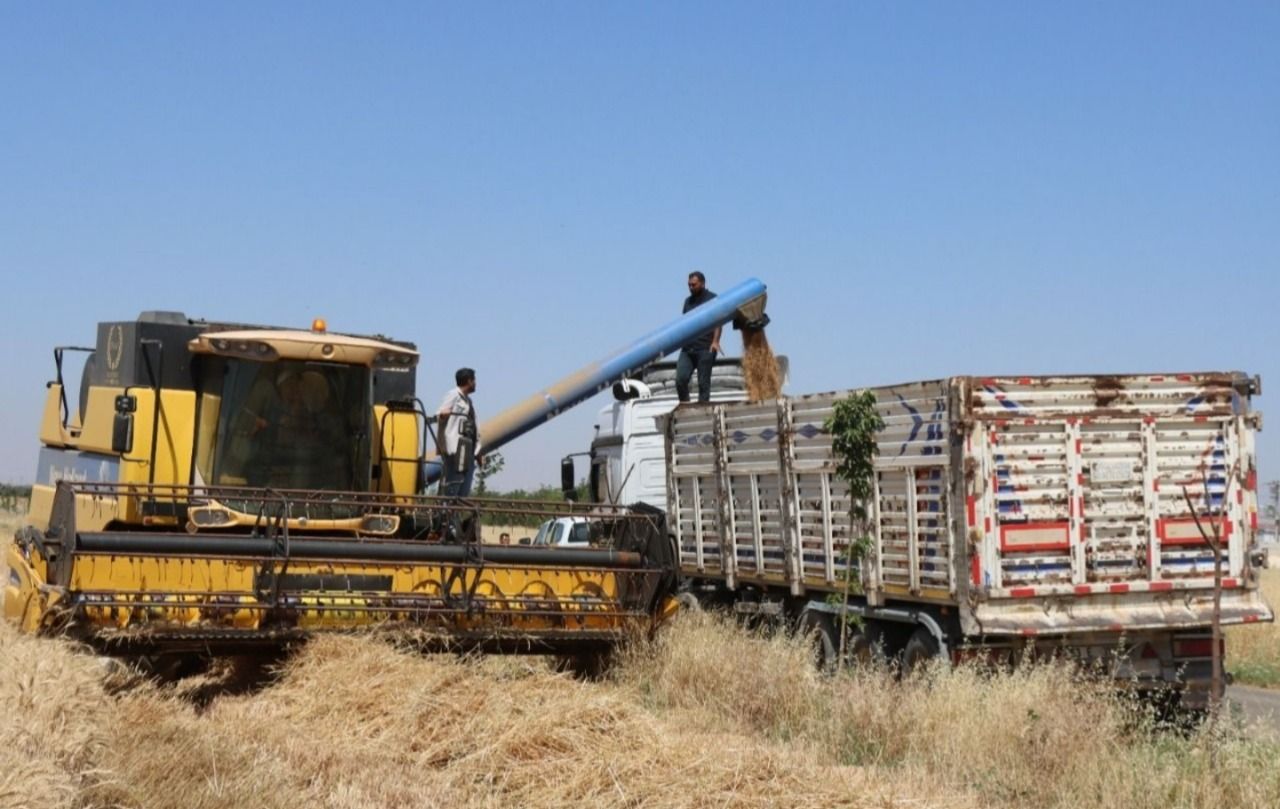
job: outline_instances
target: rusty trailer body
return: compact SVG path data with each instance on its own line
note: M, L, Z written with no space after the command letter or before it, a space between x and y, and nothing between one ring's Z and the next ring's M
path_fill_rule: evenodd
M684 574L696 591L731 601L737 609L829 614L828 594L841 592L850 576L861 585L852 609L871 619L881 642L917 653L962 654L964 649L1065 645L1087 657L1115 657L1118 645L1131 653L1123 673L1145 680L1201 685L1213 601L1214 555L1200 529L1223 538L1221 617L1224 625L1273 620L1258 591L1254 557L1257 511L1254 435L1261 421L1249 404L1260 383L1237 372L1114 376L956 377L872 389L885 425L878 437L870 553L849 571L850 501L823 424L844 392L677 409L667 421L668 515Z

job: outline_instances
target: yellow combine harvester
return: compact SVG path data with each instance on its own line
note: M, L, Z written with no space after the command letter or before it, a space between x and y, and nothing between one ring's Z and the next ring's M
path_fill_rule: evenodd
M55 349L57 378L50 384L40 430L40 460L27 523L8 550L3 613L27 632L69 635L116 655L229 654L280 647L315 632L377 629L400 633L433 647L582 654L607 648L630 629L649 627L672 609L676 567L661 513L599 506L424 496L431 418L414 394L418 351L409 343L328 332L319 320L311 331L209 323L174 313L145 313L135 321L101 323L95 347ZM593 547L577 549L487 546L477 541L481 523L571 515L587 518ZM77 402L68 402L62 378L62 355L72 350L89 352Z

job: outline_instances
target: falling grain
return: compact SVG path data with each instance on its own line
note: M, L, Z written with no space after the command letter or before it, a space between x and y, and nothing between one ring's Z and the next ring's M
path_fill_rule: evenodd
M744 355L743 364L749 401L759 401L776 398L781 390L781 377L778 364L763 330L743 330Z

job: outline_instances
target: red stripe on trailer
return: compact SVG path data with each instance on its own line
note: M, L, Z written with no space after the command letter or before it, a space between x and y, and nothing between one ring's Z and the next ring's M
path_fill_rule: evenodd
M1028 385L1032 384L1031 378L1027 377L1022 377L1018 379L1018 384L1023 385Z
M973 495L969 495L966 500L968 521L968 524L972 527L976 526L976 497Z
M1166 581L1159 581L1150 583L1150 590L1155 591L1169 591L1173 589L1173 583Z
M1022 552L1069 549L1069 522L1037 522L1003 525L1000 529L1000 546L1002 552ZM1018 535L1023 535L1024 539L1019 540Z
M1082 454L1082 439L1077 438L1075 441L1075 450L1076 454Z
M985 378L981 380L983 385L992 386L996 386L996 380L993 378Z
M1038 630L1034 628L1023 628L1020 633L1024 636L1034 636L1038 634Z
M1155 382L1164 382L1164 376L1151 376L1148 381Z
M1086 541L1086 524L1082 521L1079 526L1079 540L1082 545Z
M1258 511L1252 511L1250 517L1251 529L1255 531L1258 529Z
M1236 491L1238 504L1243 504L1243 489L1237 489Z
M1080 584L1073 587L1075 595L1090 595L1092 592L1092 587L1087 584Z
M1208 545L1193 517L1181 517L1179 518L1161 518L1157 520L1156 531L1157 536L1163 545ZM1221 529L1223 539L1229 540L1231 533L1231 522L1220 517L1205 517L1200 519L1200 523L1212 536L1212 526L1216 523L1223 525ZM1176 536L1171 536L1171 529L1182 528Z
M1153 491L1158 492L1160 491L1160 482L1158 476L1153 479Z
M1082 418L1082 424L1090 424L1094 422L1094 417L1090 416L1086 416Z
M1036 425L1036 419L1032 417L1024 418L1024 425Z
M1077 478L1077 483L1081 486L1085 485L1084 477L1084 473L1078 473Z
M1222 581L1222 586L1225 588L1235 588L1239 586L1239 580L1234 578L1224 578Z
M1143 416L1143 424L1155 424L1155 416Z
M1015 598L1035 597L1036 593L1036 588L1030 587L1025 587L1023 588L1014 588L1010 590L1010 595Z
M1193 418L1197 422L1206 422L1209 418L1205 415L1197 415Z
M991 516L984 516L984 523L985 533L989 534L991 531Z
M1108 628L1109 631L1114 632L1123 632L1127 629L1124 625L1116 623L1118 624L1111 624Z
M1257 473L1255 469L1250 469L1246 476L1245 483L1245 488L1250 491L1255 491L1257 483Z
M1192 382L1192 376L1183 374L1177 376L1177 381L1186 382Z
M1073 426L1077 423L1077 419L1074 417L1069 417L1066 419L1066 423L1071 426Z
M977 554L973 554L971 561L971 578L972 584L976 587L980 587L982 579L981 574L981 562L980 558Z
M1109 585L1109 592L1114 593L1128 593L1130 590L1130 585L1127 583L1116 583Z
M1259 616L1256 614L1248 614L1243 617L1243 623L1254 623L1259 621Z
M1083 495L1078 496L1078 504L1079 514L1083 520L1085 514L1085 499Z

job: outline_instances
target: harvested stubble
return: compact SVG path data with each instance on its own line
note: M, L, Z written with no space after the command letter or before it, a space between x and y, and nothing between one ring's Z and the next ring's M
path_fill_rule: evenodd
M751 330L743 329L742 334L744 349L743 367L749 401L760 401L777 397L781 390L781 377L776 358L773 353L764 330Z
M254 693L216 698L206 705L192 696L218 685L216 674L172 686L107 684L97 660L63 642L21 636L0 624L0 807L583 806L679 807L982 806L1171 809L1196 806L1257 807L1280 805L1280 772L1272 764L1280 750L1227 727L1217 739L1151 734L1111 692L1075 681L1067 670L1042 666L995 677L964 669L900 683L878 669L822 679L813 671L805 642L784 636L760 637L710 615L684 615L654 641L631 645L606 683L581 682L556 674L536 658L468 659L405 653L367 636L316 640L284 665L275 680ZM1220 751L1216 771L1207 752L1212 744Z
M899 805L887 796L904 792L871 783L864 769L825 765L796 750L746 735L688 729L645 708L626 690L610 684L581 682L556 674L536 660L477 660L408 654L366 636L315 640L281 670L276 681L254 694L218 698L201 711L185 696L210 682L162 687L139 681L115 694L104 684L97 661L64 643L19 636L7 625L0 626L0 730L7 743L0 748L0 807L276 807L396 807L623 806L646 807L850 806Z

